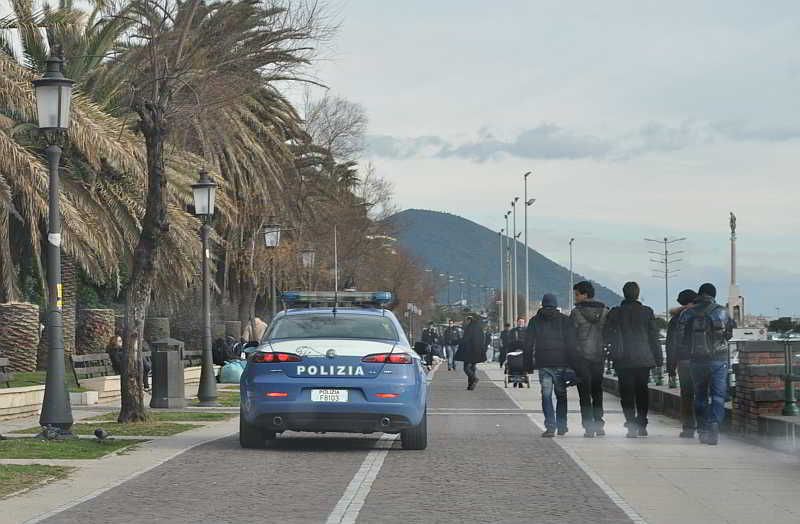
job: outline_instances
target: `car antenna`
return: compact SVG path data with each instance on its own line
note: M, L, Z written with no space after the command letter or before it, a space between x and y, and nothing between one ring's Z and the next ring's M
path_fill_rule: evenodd
M337 227L338 226L334 225L334 266L335 264L334 273L335 284L334 295L334 303L332 312L335 319L337 311L338 297L338 255L337 232Z

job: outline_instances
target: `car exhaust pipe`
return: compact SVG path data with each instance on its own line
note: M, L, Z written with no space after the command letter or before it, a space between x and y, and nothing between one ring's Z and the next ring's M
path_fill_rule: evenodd
M273 425L277 426L281 426L283 425L283 421L282 417L278 416L277 416L273 418Z
M382 427L386 427L390 425L391 421L388 417L385 417L381 419L380 423Z

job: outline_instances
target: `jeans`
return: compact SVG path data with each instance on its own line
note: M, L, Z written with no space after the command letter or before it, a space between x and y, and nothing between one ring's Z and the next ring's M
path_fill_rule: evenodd
M697 429L694 410L694 383L692 379L690 360L680 360L677 365L678 377L679 377L681 402L680 403L680 412L683 430L693 430Z
M622 408L627 423L634 423L646 428L648 421L647 417L649 408L649 393L648 384L650 372L650 367L636 367L634 368L625 368L617 370Z
M727 395L727 377L728 365L727 360L714 360L702 362L691 362L691 373L694 384L694 405L697 422L701 428L707 428L710 423L722 424L725 414L725 402ZM710 396L710 410L709 407L709 392Z
M545 418L545 426L547 430L553 431L557 429L562 430L567 430L567 388L565 384L564 377L567 368L561 367L556 368L540 368L539 373L541 386L542 408ZM553 408L552 395L555 392L556 401L556 409Z
M595 431L604 427L603 394L603 362L594 362L580 358L576 360L573 367L578 379L577 387L580 399L581 414L583 427L587 430Z
M476 376L477 370L477 364L472 362L464 362L463 367L464 371L468 378L468 382L471 384L474 380Z
M445 352L448 364L448 369L456 369L456 364L454 360L455 355L457 350L457 346L453 345L445 345Z

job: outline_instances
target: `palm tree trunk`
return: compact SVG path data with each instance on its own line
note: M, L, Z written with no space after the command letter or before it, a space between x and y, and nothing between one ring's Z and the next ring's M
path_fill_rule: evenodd
M166 178L163 151L167 130L164 111L158 104L138 100L133 106L141 118L140 129L144 136L147 154L148 186L145 215L142 221L142 229L139 240L134 252L131 278L127 293L123 338L127 354L127 363L122 378L122 404L118 422L146 421L147 413L144 401L141 356L141 343L145 319L156 274L155 264L163 238L168 229Z

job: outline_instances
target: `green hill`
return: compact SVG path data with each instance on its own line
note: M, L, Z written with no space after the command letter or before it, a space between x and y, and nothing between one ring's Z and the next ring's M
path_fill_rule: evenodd
M492 288L500 287L499 259L500 247L499 233L471 221L452 214L418 209L409 209L396 214L389 219L393 226L398 244L428 268L433 268L439 273L450 273L454 275L463 275L468 281ZM529 268L532 294L530 299L539 301L544 293L554 293L558 298L560 305L568 305L569 271L530 248L529 257ZM595 283L596 299L609 304L618 304L621 297L607 288ZM524 244L520 242L517 247L519 295L524 295L524 265L525 261ZM460 293L458 283L450 286L452 303L458 300ZM439 295L439 302L447 303L446 286ZM592 280L576 273L573 278L575 282L586 279ZM478 291L472 291L473 300L478 300Z

